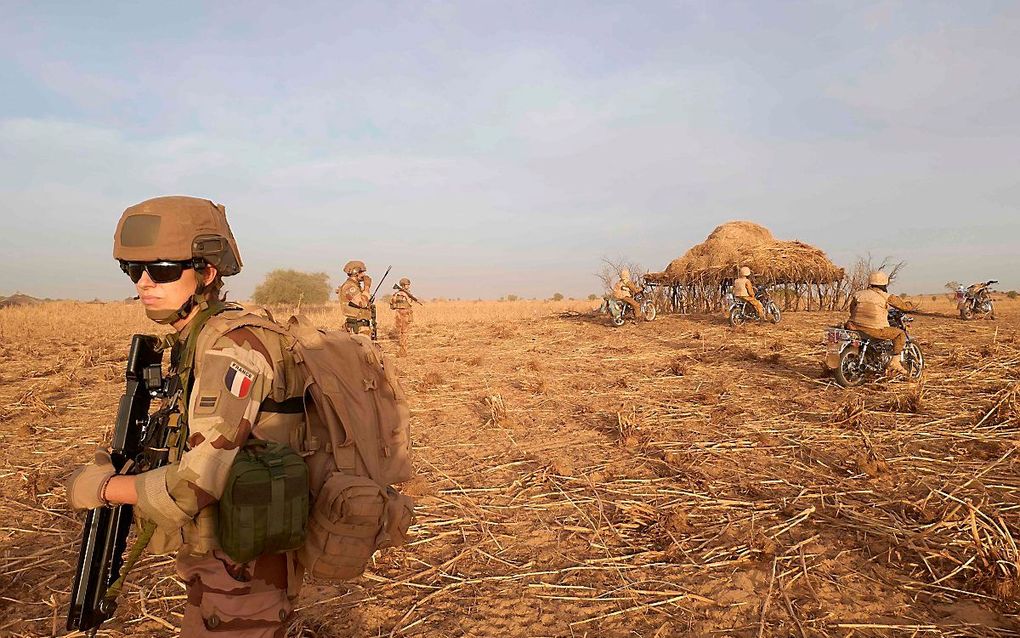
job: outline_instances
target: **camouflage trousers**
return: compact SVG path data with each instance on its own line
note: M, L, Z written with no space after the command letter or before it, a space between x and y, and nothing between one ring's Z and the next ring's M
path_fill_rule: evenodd
M185 549L178 554L176 565L177 574L186 584L187 599L180 638L210 637L225 638L283 638L293 615L293 605L288 593L288 581L296 577L290 573L287 554L263 555L246 564L236 564L218 550L204 555L191 555Z
M409 337L411 326L413 322L413 316L411 310L399 309L395 313L395 322L398 335L398 341L399 347L398 356L405 356L409 353L407 349L409 342Z

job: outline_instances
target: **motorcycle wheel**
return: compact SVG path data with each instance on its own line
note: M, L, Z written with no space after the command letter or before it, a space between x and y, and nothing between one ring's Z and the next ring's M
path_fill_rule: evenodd
M964 320L969 320L973 318L973 312L969 305L968 305L960 309L960 318Z
M848 348L841 353L839 363L834 372L835 379L839 385L845 388L858 386L864 383L865 377L865 372L858 364L859 358L859 354Z
M776 324L780 323L781 319L781 312L778 307L775 303L770 303L767 309L770 316L771 323Z
M745 323L747 319L743 313L742 309L739 305L735 305L730 309L729 316L729 322L733 327L737 327Z
M917 380L922 376L924 367L924 358L920 348L915 343L911 342L905 348L903 354L903 363L909 374L910 380Z
M646 302L642 304L642 312L643 316L646 321L652 321L656 318L657 312L655 305L651 302Z

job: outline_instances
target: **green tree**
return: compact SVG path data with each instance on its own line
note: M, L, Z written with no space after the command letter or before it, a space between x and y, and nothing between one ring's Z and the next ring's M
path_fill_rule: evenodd
M277 269L268 273L261 284L256 287L252 297L254 302L260 304L297 304L299 301L304 304L321 304L327 302L329 298L329 275L325 273L307 273L289 269Z
M561 301L564 299L564 295L561 293L557 292L551 297L552 301Z

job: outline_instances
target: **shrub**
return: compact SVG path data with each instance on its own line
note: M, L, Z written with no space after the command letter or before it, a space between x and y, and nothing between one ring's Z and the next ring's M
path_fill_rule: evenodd
M1011 290L1006 293L1007 298L1014 300L1020 295L1016 290Z
M520 298L518 296L513 294L510 294L506 296L506 300L512 302L516 301Z
M551 300L554 301L561 301L564 299L564 295L561 293L557 292L552 296Z
M591 294L586 298L590 301L594 301L598 299L598 296L595 294Z
M325 273L306 273L290 269L277 269L268 273L261 284L257 286L252 296L254 302L260 304L297 304L299 301L304 304L321 304L327 302L329 298L329 275Z

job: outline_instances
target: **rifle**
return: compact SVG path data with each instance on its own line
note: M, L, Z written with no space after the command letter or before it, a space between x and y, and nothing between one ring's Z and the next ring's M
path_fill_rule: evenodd
M177 411L181 390L179 376L164 378L161 371L162 351L158 337L135 334L132 339L125 371L126 389L120 400L111 445L111 460L118 474L135 474L166 464L169 459L168 439L178 428ZM70 631L79 630L93 637L102 623L113 617L116 609L127 538L131 528L133 508L130 504L88 510L84 525L76 572L73 581L66 627ZM161 398L161 408L150 416L149 411L152 398ZM124 571L125 575L137 558L134 551Z
M393 266L389 265L383 276L378 283L375 290L370 297L369 302L371 313L371 338L373 341L377 341L377 313L375 303L375 299L378 292Z
M394 284L392 287L393 290L398 290L402 292L408 296L411 300L421 305L425 305L415 297L415 296L405 289L398 284Z

